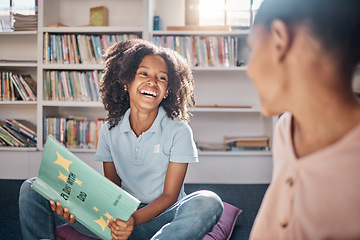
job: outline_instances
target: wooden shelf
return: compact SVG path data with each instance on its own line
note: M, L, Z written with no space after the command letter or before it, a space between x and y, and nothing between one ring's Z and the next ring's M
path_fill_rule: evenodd
M61 107L87 107L91 108L94 107L98 107L102 108L103 106L104 105L100 102L96 101L42 101L42 106L46 106Z
M14 152L12 151L28 152L36 152L37 150L37 148L33 147L6 147L0 146L0 151L10 151Z
M196 107L192 108L192 112L225 112L244 113L260 113L260 110L249 107L235 107L237 106L232 107L228 106L229 107L216 107L208 106L210 107L200 106L198 107Z
M37 103L37 101L0 101L0 105L36 105Z
M240 71L240 72L248 70L246 66L240 66L238 67L193 67L192 70L195 71Z
M37 35L38 32L36 31L14 31L10 32L0 32L0 35Z
M142 27L113 27L109 26L99 27L88 26L84 27L46 27L42 28L43 32L58 33L89 33L96 34L105 33L103 34L110 33L140 33L144 30L143 29Z
M272 152L270 151L204 151L198 150L199 157L200 156L272 156Z
M35 68L39 65L35 62L23 61L13 61L15 62L9 61L0 61L0 67L8 67L25 68Z
M45 70L103 70L105 66L104 64L64 64L48 63L44 63L40 66Z
M222 35L226 36L229 35L245 35L249 34L250 30L235 30L233 31L153 31L150 33L154 36L163 35L217 35L221 36Z

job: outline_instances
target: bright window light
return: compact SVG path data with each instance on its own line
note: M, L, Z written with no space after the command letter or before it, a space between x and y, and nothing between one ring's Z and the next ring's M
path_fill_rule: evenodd
M10 1L8 0L0 0L0 15L9 15L10 13Z
M213 25L225 25L225 1L223 0L199 0L199 8L198 6L199 12L199 24L200 26Z
M14 13L17 13L27 15L34 15L36 12L36 0L12 0L13 10Z

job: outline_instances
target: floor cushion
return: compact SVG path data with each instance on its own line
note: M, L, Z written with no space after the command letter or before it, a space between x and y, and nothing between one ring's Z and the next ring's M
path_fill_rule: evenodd
M89 237L77 231L72 227L71 228L71 224L67 223L57 227L56 232L57 236L57 240L98 240L97 238Z
M226 240L230 239L237 218L242 211L238 208L228 203L223 202L224 206L224 210L222 215L219 221L213 229L213 230L206 235L202 240ZM97 238L88 237L80 233L73 228L72 228L70 224L65 224L60 226L56 228L57 236L57 240L97 240Z
M239 215L242 211L242 210L228 203L224 202L223 201L224 207L223 213L222 215L218 222L215 226L212 231L207 234L203 239L204 240L229 240L233 231L236 221Z

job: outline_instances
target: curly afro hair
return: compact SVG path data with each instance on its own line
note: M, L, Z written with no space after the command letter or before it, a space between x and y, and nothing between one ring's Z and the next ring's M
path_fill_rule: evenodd
M163 58L167 65L168 69L168 94L167 98L162 100L160 104L166 112L169 119L178 118L185 121L189 121L190 114L189 109L195 105L194 86L192 71L185 58L173 50L167 48L159 47L147 41L140 39L134 39L117 43L107 49L104 55L104 59L105 65L104 74L100 83L100 92L105 109L108 113L106 119L109 123L110 129L116 126L121 118L130 107L129 94L123 87L129 84L134 80L136 72L143 58L147 55L157 55Z

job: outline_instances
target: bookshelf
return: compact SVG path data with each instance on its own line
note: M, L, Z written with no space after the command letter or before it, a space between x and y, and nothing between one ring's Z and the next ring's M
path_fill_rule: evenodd
M245 59L246 55L245 43L249 30L223 31L165 31L166 26L184 25L184 0L176 0L169 2L165 0L105 0L100 2L95 0L56 0L50 1L38 0L39 22L38 31L22 32L0 33L0 59L6 58L17 60L13 62L0 62L0 71L6 69L29 74L37 81L38 93L36 102L19 101L15 102L0 102L1 120L8 118L24 118L29 120L37 126L38 143L36 148L0 148L0 178L13 178L24 179L36 175L40 164L43 145L44 117L58 117L81 116L93 120L106 117L106 113L103 109L102 103L98 101L88 101L46 100L44 94L44 73L48 71L101 71L104 67L100 62L86 63L65 63L44 61L45 34L62 35L72 34L95 35L135 34L145 39L150 40L157 36L198 36L204 39L208 36L221 37L229 36L238 39L237 56L241 59ZM256 89L246 75L246 65L218 66L194 66L193 71L196 86L195 90L197 106L192 111L193 116L189 124L193 129L195 141L203 141L218 142L223 140L224 136L253 135L262 135L270 137L270 147L273 129L276 119L262 116ZM272 165L271 161L272 155L271 151L199 151L200 164L190 165L186 182L218 183L266 183L270 181ZM89 9L100 5L106 6L109 10L109 26L99 27L83 26L89 23ZM93 161L95 150L91 149L70 149L78 156L97 170L102 173L102 165ZM162 29L152 32L154 15L160 16ZM56 23L67 25L67 27L50 27Z
M78 39L79 36L89 36L91 39L97 36L135 35L142 38L145 34L144 22L147 18L137 16L132 14L135 10L143 12L145 8L143 6L146 1L141 0L129 1L131 0L119 1L108 0L100 3L94 0L86 1L85 6L83 1L72 1L68 0L62 1L59 0L55 1L40 1L38 10L44 13L39 15L39 45L43 47L38 51L39 67L39 71L41 74L54 71L59 72L73 72L77 73L95 71L101 72L104 66L101 63L101 58L91 62L80 59L81 63L58 61L47 60L43 52L46 46L46 40L45 35L63 37L61 36L73 35ZM60 117L79 116L88 118L88 120L95 120L98 118L105 118L106 114L101 103L96 99L91 100L87 99L69 101L69 99L61 100L56 100L46 99L43 94L41 98L38 122L38 127L44 128L42 118L49 116ZM109 11L108 18L108 26L88 26L90 9L101 5L107 7ZM95 150L87 149L72 149L74 152L81 153L81 152L93 154ZM42 150L43 135L40 133L38 137L39 141L38 148ZM44 77L39 84L39 89L44 89ZM55 23L60 23L67 26L61 27L52 27ZM106 44L111 45L111 41ZM79 58L83 57L79 53ZM42 133L43 130L38 132Z
M38 31L19 31L17 32L0 32L0 72L5 73L9 73L11 72L17 75L30 75L36 82L37 78L37 37ZM5 99L0 102L0 121L4 121L7 118L25 118L35 125L37 124L37 100L23 100ZM19 148L20 151L36 151L36 148L30 147L32 148ZM15 148L9 147L5 147L0 149L1 151L10 152ZM8 46L10 46L17 46L14 48ZM15 92L16 91L15 86L13 86Z

